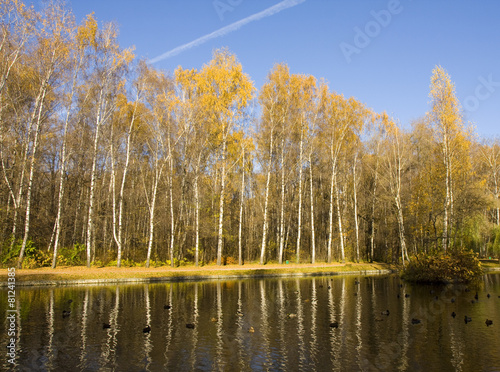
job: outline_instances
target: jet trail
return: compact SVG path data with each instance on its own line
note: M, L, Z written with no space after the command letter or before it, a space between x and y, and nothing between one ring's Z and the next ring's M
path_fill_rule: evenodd
M291 8L304 2L307 0L284 0L277 4L243 19L233 23L185 44L175 48L149 60L149 63L155 63L179 54L187 50L202 44L212 39L223 36L237 30L247 24L278 13L288 8Z

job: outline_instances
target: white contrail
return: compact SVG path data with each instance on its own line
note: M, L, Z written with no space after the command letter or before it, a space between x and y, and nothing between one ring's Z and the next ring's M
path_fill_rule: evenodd
M211 39L216 38L237 30L247 24L278 13L286 9L297 5L306 1L307 0L284 0L277 4L243 19L201 37L190 42L175 48L156 57L149 60L149 63L155 63L179 54L189 49L204 43Z

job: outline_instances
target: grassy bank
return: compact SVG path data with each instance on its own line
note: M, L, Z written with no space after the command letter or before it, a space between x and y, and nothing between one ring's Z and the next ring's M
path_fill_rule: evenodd
M255 264L216 266L218 265L208 265L200 267L193 266L185 266L172 268L167 266L153 268L137 267L94 267L88 268L83 266L61 267L56 268L20 269L16 270L16 282L54 282L86 280L156 279L177 279L188 278L192 280L197 278L204 279L208 277L242 277L302 274L325 274L386 270L392 269L389 265L380 263L336 263L332 264L271 264L263 265ZM2 283L6 282L8 269L1 269Z

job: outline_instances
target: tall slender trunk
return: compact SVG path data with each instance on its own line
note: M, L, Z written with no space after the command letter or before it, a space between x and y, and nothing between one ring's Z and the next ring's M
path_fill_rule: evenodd
M332 251L333 229L333 211L334 189L334 184L336 168L335 163L332 167L332 171L330 187L330 192L329 215L328 235L327 254L327 262L331 264L332 258Z
M129 166L130 158L130 152L132 132L135 121L136 116L137 102L139 97L137 97L129 128L127 133L126 154L126 160L124 165L122 178L118 202L118 229L116 233L116 226L117 225L113 224L114 235L115 241L117 245L117 267L121 267L121 262L123 246L123 241L122 237L123 231L123 205L125 186ZM115 202L114 195L114 181L113 184L113 206ZM113 154L111 154L111 160L114 164L113 158Z
M200 209L199 190L198 179L199 181L199 175L201 156L201 152L200 152L197 163L195 172L194 187L195 209L195 265L198 266L199 264L199 250L200 232L199 213Z
M26 140L23 148L24 152L20 178L19 179L19 186L17 194L17 198L14 198L14 212L12 232L12 239L10 245L10 250L11 252L15 244L17 229L17 221L23 193L24 189L24 182L26 170L26 166L28 162L29 153L30 149L29 145L30 141L30 134L32 131L32 127L35 120L36 114L36 107L38 107L40 103L40 95L38 95L35 104L35 109L33 112L28 124ZM2 166L3 164L3 150L2 152ZM6 179L7 178L4 172L4 174Z
M495 196L497 200L497 204L498 202L499 197L500 199L499 189L496 175L494 176L495 192ZM497 207L496 210L496 222L497 226L500 226L500 207Z
M443 228L442 243L444 252L447 252L448 244L448 236L449 214L448 216L450 205L450 172L448 158L449 154L448 153L448 146L446 133L445 132L443 143L443 151L444 163L446 171L445 179L446 191L445 201L444 205Z
M340 258L342 263L346 262L345 261L345 256L344 241L343 232L342 217L340 209L340 190L338 186L337 176L337 172L335 170L334 175L334 181L336 200L336 204L338 219L339 238L340 240Z
M39 103L35 110L37 111L36 120L36 124L34 130L35 134L33 142L31 157L30 171L27 188L26 203L26 211L24 235L19 257L18 260L18 269L22 268L22 264L29 234L30 226L31 198L34 175L35 166L38 147L39 137L41 126L43 108L48 84L48 78L42 83L41 90L39 97L41 97L38 101ZM51 72L47 75L50 76Z
M372 195L371 209L370 228L370 261L373 262L374 255L375 241L375 209L376 195L378 183L378 173L379 159L378 155L379 143L377 146L377 154L375 168L374 181Z
M238 240L238 259L239 265L243 265L242 254L242 233L243 211L244 198L245 182L245 150L243 147L242 164L242 176L241 191L240 206L239 217Z
M54 248L52 264L53 270L56 266L61 230L62 202L64 197L65 175L67 156L67 134L73 101L76 89L77 79L82 63L83 57L81 54L80 57L76 64L72 79L72 85L69 100L69 106L67 109L64 125L61 154L61 163L59 189L57 209L57 214L55 222L55 235L53 245ZM49 249L50 251L50 244Z
M170 171L169 182L168 186L169 188L170 210L171 225L170 248L170 255L171 267L175 267L174 258L174 248L175 226L174 214L173 199L173 177L174 173L173 166L173 161L171 145L170 135L168 135L167 144L168 142L168 152Z
M359 246L359 228L357 198L357 161L358 155L357 151L354 158L353 171L353 187L354 209L354 216L355 226L356 248L356 259L359 264L360 257Z
M453 248L454 238L456 234L453 229L454 225L454 195L453 191L454 187L453 188L452 161L451 156L449 156L449 163L448 167L449 171L449 188L450 186L449 193L450 204L449 227L449 238L448 247L449 247Z
M159 180L160 180L163 168L163 164L159 169L158 160L156 160L154 174L155 174L154 179L154 183L152 187L152 194L151 201L149 204L149 232L147 253L146 266L148 269L150 265L150 260L154 235L154 224L155 210L157 194Z
M94 203L95 189L96 177L97 159L99 138L100 132L100 128L102 123L103 103L104 88L101 88L99 95L98 105L98 109L96 121L92 162L91 179L89 193L89 202L86 239L86 247L87 263L87 267L90 267L91 263L91 257L93 237L92 235L93 225L93 213Z
M273 146L273 133L271 132L270 140L269 155L269 162L267 174L265 193L264 210L263 230L261 247L260 264L264 264L264 260L266 247L267 231L268 228L267 223L269 191L269 187L271 174L271 166ZM280 262L281 264L281 257Z
M285 175L284 152L284 148L285 142L283 136L281 147L281 204L280 219L279 242L279 256L278 260L281 265L283 263L284 241L285 227L284 222L284 218L285 190ZM284 136L284 132L282 135Z
M395 199L396 204L398 212L398 222L400 241L401 249L401 253L403 266L404 268L406 264L405 259L409 261L408 256L406 243L405 236L404 222L401 203L399 194L397 195Z
M297 235L296 258L296 262L299 263L300 261L300 245L301 241L302 219L302 177L303 171L302 167L303 157L303 132L301 127L300 141L299 150L299 194L298 217L298 228Z
M313 185L312 152L312 148L311 146L311 150L309 153L309 162L310 184L310 198L311 220L311 261L314 265L315 261L316 252L315 239L315 226L314 222L315 218L314 209L314 194Z
M223 236L224 207L225 186L226 160L226 152L227 140L226 135L224 135L222 151L222 158L221 181L220 199L219 206L219 211L218 234L217 257L217 265L221 266L222 262Z

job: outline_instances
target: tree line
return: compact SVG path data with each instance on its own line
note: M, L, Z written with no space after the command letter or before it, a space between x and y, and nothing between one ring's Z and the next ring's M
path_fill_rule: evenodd
M1 242L0 253L4 264L16 260L20 268L26 258L35 257L54 267L65 257L80 258L88 267L93 263L136 263L177 265L184 262L225 264L258 261L296 262L377 260L405 264L415 254L471 248L484 254L500 254L500 140L480 139L467 123L448 73L439 65L431 72L429 112L405 128L385 113L376 113L360 101L333 91L326 82L309 75L291 73L284 62L272 67L263 86L258 91L235 55L226 49L215 50L211 60L198 70L179 67L172 73L161 71L134 56L132 48L121 48L117 41L118 29L112 22L100 25L92 14L78 23L62 2L48 2L38 11L17 0L1 0L0 77Z

